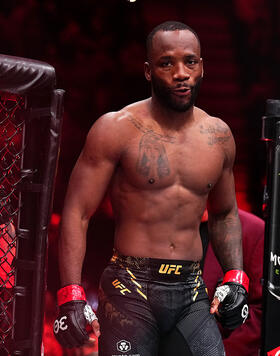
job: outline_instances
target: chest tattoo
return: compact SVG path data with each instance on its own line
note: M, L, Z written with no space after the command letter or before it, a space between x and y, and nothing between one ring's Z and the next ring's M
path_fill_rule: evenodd
M148 132L148 133L144 134L141 139L139 145L138 157L137 164L137 172L143 176L148 177L152 177L157 176L158 178L162 178L170 174L170 169L167 155L163 143L159 140L153 134Z
M153 184L155 181L155 177L160 178L158 179L168 176L170 173L170 168L168 159L165 148L164 143L175 143L175 138L171 136L159 134L155 132L152 128L146 128L138 121L132 118L130 120L137 129L143 133L139 143L139 146L136 171L141 175L150 178L148 183Z
M200 133L206 135L208 135L208 145L213 146L211 145L219 144L223 144L228 141L231 137L229 129L219 124L206 126L200 124Z

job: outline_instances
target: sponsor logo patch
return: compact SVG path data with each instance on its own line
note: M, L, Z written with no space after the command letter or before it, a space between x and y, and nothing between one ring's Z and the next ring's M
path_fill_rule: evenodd
M279 257L276 253L275 255L271 250L270 261L271 262L275 265L273 266L280 266L280 255Z
M117 350L123 353L125 353L131 350L131 346L130 342L129 342L125 340L123 340L119 341L116 345L117 345Z
M58 321L58 319L55 320L53 328L55 334L57 334L59 331L60 330L64 331L68 329L68 325L66 324L65 323L66 319L67 321L67 316L65 316L61 317Z
M241 315L243 319L243 323L245 322L248 317L249 313L249 309L248 304L245 304L242 309L241 314Z

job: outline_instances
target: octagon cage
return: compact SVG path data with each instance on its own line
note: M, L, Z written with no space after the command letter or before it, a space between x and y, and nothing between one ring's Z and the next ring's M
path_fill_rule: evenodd
M58 158L62 124L64 91L60 89L55 89L56 77L54 68L46 63L29 59L10 56L0 55L0 355L12 355L35 356L41 355L41 348L43 324L44 294L46 287L46 272L47 236L52 206L55 176Z

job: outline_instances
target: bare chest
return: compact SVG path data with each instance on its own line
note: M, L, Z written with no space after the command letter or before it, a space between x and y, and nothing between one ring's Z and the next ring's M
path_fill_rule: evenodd
M223 165L224 155L222 147L218 145L213 144L209 138L199 134L176 137L159 135L152 131L148 131L130 139L124 152L121 159L118 175L122 181L141 190L152 189L163 189L173 185L177 184L197 194L205 194L216 182L221 174Z

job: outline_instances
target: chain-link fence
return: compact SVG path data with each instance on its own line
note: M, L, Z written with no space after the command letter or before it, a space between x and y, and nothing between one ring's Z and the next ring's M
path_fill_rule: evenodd
M47 231L51 213L54 184L61 132L63 100L64 90L54 89L55 81L55 73L54 68L46 63L23 58L0 55L0 355L7 356L13 355L32 356L40 356L43 325L44 295L46 284Z
M11 343L13 328L14 324L13 319L13 304L15 297L14 289L15 277L15 267L14 262L16 255L16 245L17 239L16 228L18 219L19 205L19 192L17 187L21 180L21 165L23 149L24 117L21 112L24 108L24 101L23 97L2 92L0 95L0 169L1 173L0 178L0 343L0 347L8 353L8 348Z

